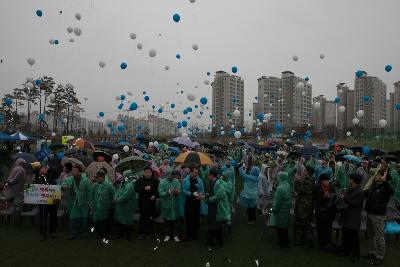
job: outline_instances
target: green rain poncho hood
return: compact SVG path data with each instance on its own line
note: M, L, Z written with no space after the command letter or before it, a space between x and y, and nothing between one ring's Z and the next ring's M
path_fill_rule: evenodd
M136 198L136 194L134 186L134 174L129 170L122 172L125 179L117 190L115 196L116 203L115 208L114 219L120 223L126 225L131 225L133 224L135 204Z
M158 190L160 198L161 216L166 220L174 220L178 219L179 215L179 195L181 192L181 183L177 179L172 177L172 171L168 170L167 173L167 178L162 179L159 184ZM174 192L175 190L179 190L179 194L177 196ZM171 189L171 193L170 190L168 190Z
M278 185L275 196L273 206L273 212L271 216L271 225L281 228L285 228L288 227L291 204L291 199L292 197L291 192L291 188L288 182L288 174L285 172L280 172L277 177L278 179Z

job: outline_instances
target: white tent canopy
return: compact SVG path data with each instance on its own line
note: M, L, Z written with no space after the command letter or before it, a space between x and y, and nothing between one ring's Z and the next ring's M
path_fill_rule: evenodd
M26 141L30 139L30 138L26 136L20 132L18 132L10 136L14 138L14 140Z

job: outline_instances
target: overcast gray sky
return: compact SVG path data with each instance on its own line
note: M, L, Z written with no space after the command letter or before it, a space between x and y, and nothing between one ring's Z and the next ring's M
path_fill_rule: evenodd
M290 70L300 77L309 76L313 87L313 95L323 94L332 100L336 95L335 85L345 81L352 89L354 82L354 72L358 69L366 70L371 75L378 76L387 83L389 92L393 90L393 83L400 79L400 37L399 0L222 0L198 0L193 4L186 0L50 0L37 1L25 0L0 0L0 58L4 60L0 67L0 93L4 94L20 84L29 76L51 75L58 83L70 82L75 86L89 117L95 117L100 110L106 112L106 117L115 116L118 103L114 96L131 91L135 94L128 99L144 104L142 90L146 91L151 99L145 108L169 101L177 104L181 101L180 107L189 105L185 95L192 92L197 96L196 103L201 96L207 96L211 103L211 87L204 84L207 71L225 70L230 72L232 66L238 66L238 75L245 79L245 108L250 108L257 91L257 78L263 75L280 76L281 71ZM67 26L81 27L83 34L79 37L67 33ZM26 62L27 57L35 57L36 63L31 69ZM181 20L178 24L171 20L174 13L181 14ZM54 47L47 42L51 38L60 40L60 44ZM393 67L392 73L385 73L384 66L390 63ZM123 71L119 69L120 62L127 62L128 68ZM158 55L153 58L149 57L149 49L155 49ZM43 10L43 18L38 18L34 12L38 9ZM102 70L97 63L102 60L106 62L106 67ZM137 39L132 41L128 35L132 32L137 34ZM83 18L79 21L73 16L79 12ZM143 43L143 50L136 49L137 43ZM198 44L199 51L192 50L192 44ZM298 62L291 61L294 54L300 58ZM177 53L182 55L181 61L174 58ZM183 95L176 95L177 90L185 90ZM321 52L327 56L323 61L319 57ZM166 65L171 66L169 71L163 70ZM75 38L75 43L68 42L69 38ZM86 103L83 97L90 98Z

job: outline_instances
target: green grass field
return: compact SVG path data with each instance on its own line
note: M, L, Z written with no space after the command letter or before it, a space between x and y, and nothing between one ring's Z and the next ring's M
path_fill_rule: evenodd
M259 261L259 266L342 266L364 266L369 264L366 260L358 263L352 263L348 260L320 251L316 248L312 249L305 249L293 246L287 249L282 250L274 248L276 240L274 229L266 229L264 219L259 217L256 225L250 226L243 224L245 220L245 210L241 208L235 218L232 239L225 235L225 244L223 248L210 250L199 241L194 242L168 243L158 243L157 240L143 241L134 240L129 242L125 240L110 241L107 246L95 239L93 233L87 240L81 239L68 241L68 225L66 220L59 226L58 238L45 241L39 241L39 232L36 226L32 226L27 219L20 228L15 224L6 225L3 217L0 224L0 238L1 242L0 257L0 266L38 266L42 267L49 266L161 266L206 266L207 261L212 266L256 266L255 260ZM398 266L397 260L400 255L400 243L393 238L388 248L385 266ZM362 252L365 253L365 243L364 234L361 232ZM138 224L134 226L136 236L137 236ZM204 224L201 232L205 235ZM162 232L158 238L162 239Z

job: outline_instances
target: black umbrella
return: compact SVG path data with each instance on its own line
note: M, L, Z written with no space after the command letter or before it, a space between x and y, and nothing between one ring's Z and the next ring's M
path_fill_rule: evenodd
M55 150L64 149L65 147L66 146L60 143L53 143L49 146L50 150Z
M30 153L20 152L22 153L18 153L12 156L12 159L15 161L20 158L24 160L26 163L30 163L37 162L38 160L34 154Z
M302 148L301 148L299 152L304 155L307 156L312 156L310 155L318 156L319 154L319 149L316 147L312 145L306 145Z
M400 161L400 159L398 157L391 155L387 155L385 156L380 156L376 157L375 162L379 162L383 159L387 162L392 162L399 163Z
M382 157L386 155L386 153L378 149L371 149L369 153L369 156L373 158L378 157Z
M91 158L86 156L76 156L73 158L75 158L82 162L85 166L86 167L87 167L92 163L95 161Z
M95 151L92 156L95 161L99 156L104 157L105 161L108 163L110 163L112 161L112 157L109 153L102 151Z
M110 150L115 149L113 150L117 149L117 145L114 144L109 142L103 141L96 143L95 146L97 148L104 149L108 149Z
M137 171L141 170L146 167L147 163L147 161L142 158L133 156L122 159L119 163L118 163L115 169L117 171L122 172L129 169L133 172L137 172Z
M397 157L400 158L400 151L391 151L393 152L388 152L388 155L392 155Z

